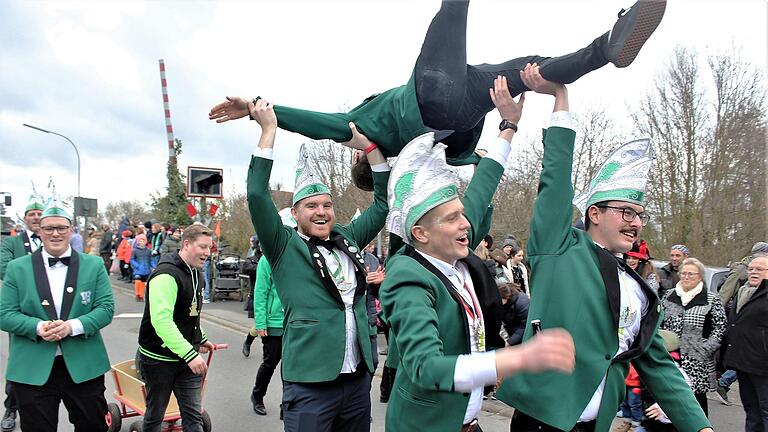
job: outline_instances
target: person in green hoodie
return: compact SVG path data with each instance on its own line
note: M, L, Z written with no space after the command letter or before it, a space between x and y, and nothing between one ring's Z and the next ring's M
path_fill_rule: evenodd
M528 89L518 75L527 63L539 63L544 78L559 83L570 83L610 62L619 67L626 67L634 60L640 49L661 21L666 5L665 0L640 0L628 10L622 10L611 31L604 33L581 50L558 57L528 56L516 58L500 64L467 65L466 30L469 0L444 0L430 25L410 78L406 84L369 97L347 113L323 113L281 106L274 106L280 128L314 139L328 139L339 142L349 141L352 137L348 124L354 122L362 134L378 145L385 157L396 157L407 142L429 131L436 131L435 139L447 145L446 154L450 165L476 164L480 157L473 153L482 131L485 115L495 108L488 91L498 75L507 77L509 91L513 97ZM240 97L228 97L225 101L213 107L208 118L220 123L248 116L248 99ZM357 152L353 174L356 186L371 192L373 185L364 154Z

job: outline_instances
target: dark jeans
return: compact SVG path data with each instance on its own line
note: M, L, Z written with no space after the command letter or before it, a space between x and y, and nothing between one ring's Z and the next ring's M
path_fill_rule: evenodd
M768 376L762 376L740 371L737 371L740 395L746 416L745 427L745 432L768 432Z
M599 37L588 46L576 52L555 58L532 55L516 58L500 64L467 65L466 46L466 29L469 0L444 0L440 9L430 24L417 61L414 73L417 97L422 117L426 125L435 129L447 129L459 132L469 131L482 121L487 113L495 108L489 96L489 89L493 88L493 81L499 74L507 77L510 93L515 96L528 89L520 78L519 73L527 63L539 63L543 77L551 81L566 84L571 83L587 73L599 68L607 63L604 52L608 39L607 33ZM497 45L502 48L517 42L517 38L511 35L508 41L500 41ZM445 142L451 142L450 136Z
M562 432L561 430L545 424L534 418L527 415L520 411L516 410L512 418L510 425L510 432ZM582 423L577 423L569 432L595 432L595 421L590 422Z
M74 383L67 369L62 356L56 356L48 381L42 386L31 385L14 382L13 387L18 405L21 429L25 431L44 432L57 432L59 404L63 401L68 413L69 420L74 426L75 432L92 432L107 431L107 426L105 416L107 412L107 404L104 394L105 390L104 377L102 376L80 383Z
M104 263L107 274L108 274L109 276L112 263L112 256L111 252L107 253L101 253L100 255Z
M627 387L625 401L620 406L620 408L624 417L636 422L640 422L643 417L643 406L641 396L632 392L632 388Z
M354 374L341 374L336 380L322 383L306 383L284 382L283 397L282 401L284 416L284 431L289 432L370 432L371 410L370 396L371 376L362 362Z
M122 278L126 279L130 279L131 278L132 270L130 266L130 263L122 260L120 260L120 271Z
M274 372L281 358L282 342L282 336L265 336L261 338L263 346L263 360L258 370L252 393L253 398L262 399L266 394L269 383Z
M179 406L184 432L203 432L202 420L201 394L203 375L194 374L185 362L168 362L155 360L139 353L138 357L142 376L147 390L146 401L146 412L143 418L142 431L147 432L160 432L164 415L172 392L176 398Z
M694 393L694 395L697 401L700 405L706 417L707 415L708 417L708 404L707 400L706 393Z

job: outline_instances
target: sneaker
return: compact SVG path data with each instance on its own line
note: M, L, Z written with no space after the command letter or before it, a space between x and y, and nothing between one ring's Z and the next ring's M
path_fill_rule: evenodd
M210 299L203 299L203 304L208 304L210 303Z
M15 410L7 409L5 412L1 422L0 423L0 429L3 432L9 432L14 430L16 426L16 416L17 414Z
M667 0L640 0L627 10L623 9L619 12L619 18L610 32L606 56L607 60L619 68L627 67L633 62L643 45L659 25L664 14Z
M727 393L728 393L729 389L723 386L718 385L715 393L717 397L723 405L728 405L729 407L732 403L729 401Z
M616 413L616 417L619 418L627 418L623 415L623 411L621 410L620 410Z

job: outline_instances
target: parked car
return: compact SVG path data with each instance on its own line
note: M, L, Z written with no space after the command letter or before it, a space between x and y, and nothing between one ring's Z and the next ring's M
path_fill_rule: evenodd
M730 269L726 267L709 266L705 265L705 274L703 278L708 290L716 294L718 293L722 285L726 279L730 271ZM662 267L668 264L668 261L658 260L652 260L654 267L657 271Z

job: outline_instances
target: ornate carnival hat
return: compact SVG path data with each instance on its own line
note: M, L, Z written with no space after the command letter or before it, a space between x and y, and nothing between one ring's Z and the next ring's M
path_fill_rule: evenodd
M628 202L640 205L644 204L646 186L650 169L655 155L649 138L629 141L613 151L599 169L596 175L584 191L573 199L573 203L584 216L589 206L599 202L615 200Z
M456 173L446 164L445 145L441 143L434 144L434 132L429 132L414 139L401 150L391 173L388 185L388 196L389 212L386 223L387 229L392 233L401 237L406 244L413 245L411 230L418 220L430 210L442 204L458 198L457 179Z
M33 192L29 197L24 213L26 213L32 210L44 210L45 206L43 198L37 194Z
M331 195L328 187L322 183L309 159L309 155L303 143L299 152L299 156L297 164L294 193L292 203L294 205L303 199L313 196L325 194Z
M72 213L70 209L55 192L51 198L50 198L43 211L41 216L41 220L48 217L61 217L66 219L72 222L73 218Z

